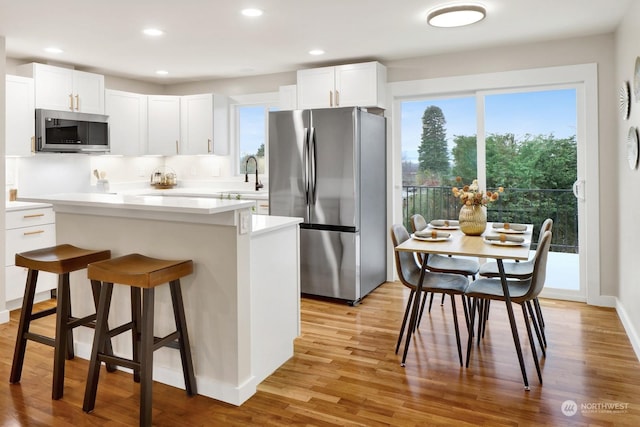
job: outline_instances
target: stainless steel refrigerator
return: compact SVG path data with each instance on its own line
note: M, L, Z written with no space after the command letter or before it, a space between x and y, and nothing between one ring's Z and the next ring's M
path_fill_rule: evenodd
M271 215L300 217L304 219L300 229L301 293L339 299L355 304L386 280L386 166L386 123L384 117L356 108L333 108L327 109L270 112L268 151L269 173L269 210Z

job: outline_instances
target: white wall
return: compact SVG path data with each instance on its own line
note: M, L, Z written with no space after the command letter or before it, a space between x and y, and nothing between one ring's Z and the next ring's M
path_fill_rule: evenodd
M1 84L0 90L0 158L4 158L5 150L5 110L6 106L5 85ZM0 274L0 323L8 322L9 318L8 312L6 311L5 296L5 273ZM5 38L0 35L0 78L2 82L5 81L6 68L5 53ZM0 162L0 188L5 188L5 167L4 162ZM4 233L0 233L2 234L0 249L0 259L5 259L5 241L6 237ZM6 201L6 197L1 197L0 208L1 213L5 211ZM5 230L5 215L0 215L0 230Z
M640 247L637 240L640 235L640 223L638 215L640 211L640 200L637 189L640 185L640 170L630 170L627 161L626 140L630 126L640 126L640 97L633 95L635 61L640 54L640 47L638 43L640 39L640 2L633 2L616 34L615 43L615 63L616 67L615 82L608 88L610 104L617 102L618 90L624 80L630 82L632 95L630 120L624 120L619 115L616 121L617 132L613 133L604 152L610 152L615 158L617 169L610 178L615 181L606 190L618 196L618 203L610 207L607 212L611 227L603 229L616 235L617 246L615 260L618 272L618 311L637 354L640 358L640 311L638 307L640 299L640 276L637 269L640 258Z

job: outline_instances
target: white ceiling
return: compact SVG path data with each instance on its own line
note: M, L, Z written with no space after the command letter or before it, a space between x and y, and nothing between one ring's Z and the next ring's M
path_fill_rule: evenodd
M425 23L426 13L437 5L461 2L443 0L56 0L0 0L0 34L6 38L6 56L20 60L69 64L85 70L159 83L172 83L275 73L323 65L374 59L383 61L502 45L608 33L614 30L633 0L476 0L488 10L488 18L475 25L454 29L432 28ZM249 19L239 14L242 7L257 7L265 10L262 17ZM165 36L153 39L140 33L142 29L151 26L165 30ZM65 51L53 56L42 49L54 45ZM307 51L319 47L327 52L321 57L310 56ZM169 71L169 76L157 77L154 72L160 68Z

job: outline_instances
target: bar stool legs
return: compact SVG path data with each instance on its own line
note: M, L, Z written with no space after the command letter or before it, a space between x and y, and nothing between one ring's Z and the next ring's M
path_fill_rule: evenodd
M191 396L196 394L197 390L179 277L192 273L192 261L166 261L149 258L135 254L89 265L89 278L103 280L98 304L96 326L83 405L83 411L88 412L94 411L99 379L101 361L133 369L134 381L140 382L140 426L151 426L152 416L153 352L162 347L172 347L180 351L186 393ZM161 283L161 277L169 283L174 315L176 330L165 337L154 337L154 311L155 287ZM126 283L118 283L131 286L131 322L109 329L107 322L111 302L114 283L109 281L116 278ZM130 330L132 334L132 360L106 353L104 349L108 338ZM155 274L161 272L167 274Z

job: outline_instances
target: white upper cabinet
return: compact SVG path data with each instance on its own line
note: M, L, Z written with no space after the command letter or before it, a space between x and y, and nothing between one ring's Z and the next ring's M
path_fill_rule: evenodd
M35 108L41 108L66 111L72 111L99 114L104 114L104 76L75 70L36 63L32 63L17 67L21 75L34 78L35 86Z
M148 154L171 156L181 154L184 147L181 147L180 140L181 135L180 130L181 121L180 118L180 96L153 95L149 95L147 99L148 101Z
M228 154L228 112L228 101L225 96L213 94L200 94L196 95L181 96L181 145L180 154L217 154L224 155Z
M378 62L366 62L368 63L352 64L304 70L297 71L297 108L303 109L314 108L347 107L359 106L385 108L386 87L386 68Z
M287 85L279 87L279 110L293 110L297 109L297 89L296 85Z
M126 92L106 89L105 94L105 112L109 117L109 130L110 152L112 154L128 156L137 156L146 154L147 138L147 96L135 93Z
M27 156L32 154L34 150L34 134L35 130L34 107L34 86L33 79L29 78L10 75L6 75L6 134L5 132L6 155L17 156Z

